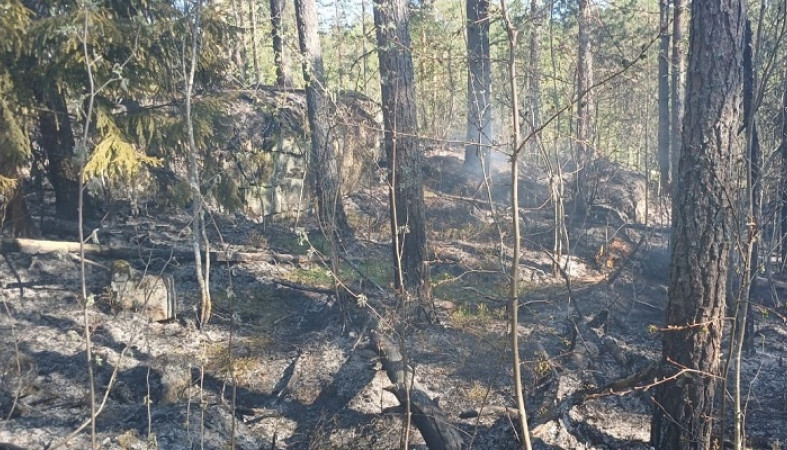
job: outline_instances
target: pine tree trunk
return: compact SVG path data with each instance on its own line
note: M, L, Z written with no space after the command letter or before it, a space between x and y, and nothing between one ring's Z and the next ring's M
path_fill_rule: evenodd
M785 79L783 88L783 92L781 116L782 121L779 151L782 166L781 171L781 240L782 271L787 264L787 74L785 74Z
M539 0L531 0L530 13L532 23L530 40L528 82L529 80L529 107L531 111L531 116L530 132L536 132L541 125L541 92L540 37L543 20L538 4ZM541 137L541 133L538 131L531 141L531 151L535 152L538 148Z
M261 74L259 64L257 44L257 26L256 5L254 0L248 0L249 16L251 31L251 41L254 77L255 84L260 84L261 80Z
M365 95L368 95L368 88L367 84L368 80L367 73L368 73L367 66L367 27L366 0L361 0L361 29L363 38L362 41L362 83L361 81L362 91Z
M325 86L325 81L322 55L318 30L317 12L315 0L295 0L297 26L301 52L304 60L303 67L306 89L308 116L311 135L311 149L308 169L311 186L317 200L319 218L322 226L333 236L345 237L350 235L350 230L345 213L340 186L335 152L328 139L328 126L327 119L329 115Z
M406 0L374 0L374 14L378 44L384 130L384 143L389 169L388 177L391 214L391 231L394 243L392 247L396 276L396 286L409 292L428 296L427 244L425 225L425 215L422 168L422 158L417 137L416 103L413 64L408 22L408 4Z
M591 202L593 195L590 191L591 166L595 157L595 152L591 144L592 140L591 133L594 114L592 94L590 90L593 83L593 57L590 36L591 5L589 0L579 0L578 37L577 88L576 142L577 177L576 190L574 194L574 204L575 216L584 217Z
M292 80L289 59L285 57L284 48L285 37L283 33L283 19L286 6L285 0L270 0L271 19L272 29L272 43L274 54L274 62L276 66L276 80L277 86L287 88L292 86Z
M669 194L670 178L670 123L671 117L669 103L670 88L669 83L669 49L670 45L669 26L669 0L659 0L660 16L660 42L658 60L658 147L659 179L659 195L665 195Z
M467 97L468 110L467 121L467 135L465 147L465 168L471 173L477 175L482 174L482 170L486 167L488 173L490 146L492 140L491 93L491 77L489 31L489 0L466 0L467 26L467 44L468 66Z
M238 69L241 80L246 80L246 72L245 63L246 59L245 44L245 33L242 7L239 3L243 0L232 0L231 4L235 25L240 29L242 34L236 39L233 48L233 58Z
M762 159L756 115L757 111L756 98L760 89L754 66L755 59L750 21L747 21L744 54L744 88L743 92L744 122L746 129L747 162L748 209L746 213L746 239L747 249L744 285L746 289L741 299L736 318L745 325L739 328L744 346L747 351L753 351L754 343L754 309L750 307L749 301L752 293L756 288L757 279L756 275L759 262L759 232L761 224L760 203L762 187L761 178L761 163ZM736 370L741 369L737 365Z
M682 147L683 124L685 97L685 77L686 55L686 45L685 41L687 0L673 0L674 7L671 64L672 68L671 79L671 114L670 173L675 174L679 163L680 154ZM680 181L677 177L671 177L672 192Z
M725 309L731 234L731 200L728 194L736 189L730 168L740 152L737 145L742 87L743 41L747 5L741 0L696 0L692 3L691 36L682 155L676 175L682 182L673 199L674 231L670 271L667 322L663 337L662 375L675 378L657 386L651 432L651 443L658 449L711 449L717 378L720 374L720 355Z

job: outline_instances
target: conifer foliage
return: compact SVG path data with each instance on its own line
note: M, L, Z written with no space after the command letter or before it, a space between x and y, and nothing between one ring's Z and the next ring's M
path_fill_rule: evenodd
M0 184L5 195L18 191L17 171L31 160L31 138L45 159L48 178L55 192L57 216L67 219L76 218L77 183L81 165L85 180L99 178L110 185L132 181L144 166L161 165L162 159L185 151L185 128L183 124L182 39L188 25L179 9L170 1L64 1L13 0L0 9L0 33L5 37L0 44L0 124L2 143L0 153ZM213 125L226 115L225 103L209 96L200 97L201 90L216 86L225 78L228 29L224 16L217 9L206 7L204 13L201 57L194 77L198 86L194 108L196 139L200 148L207 148L206 141L224 130ZM88 77L86 73L83 39L89 48L91 70L97 86L89 142L80 143L75 140L76 131L84 121ZM79 32L86 19L91 33L84 36ZM89 198L86 207L89 217L92 203Z

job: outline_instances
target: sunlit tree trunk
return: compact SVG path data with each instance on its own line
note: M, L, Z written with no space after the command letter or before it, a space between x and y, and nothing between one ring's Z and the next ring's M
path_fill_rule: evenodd
M364 94L368 94L367 83L368 79L367 75L368 71L367 66L367 31L366 0L361 0L361 27L363 39L362 40L362 91Z
M195 273L201 294L200 321L200 327L206 326L210 319L212 312L212 304L210 292L210 248L205 228L204 213L204 205L201 187L201 172L193 122L193 98L195 74L200 51L201 13L202 4L201 0L197 0L192 6L194 17L191 45L189 49L189 56L188 63L188 67L184 67L188 72L184 73L185 83L185 106L188 147L187 161L188 165L188 178L192 196L193 214L191 226L192 230L192 247L195 259ZM202 258L202 244L204 244L204 262Z
M250 37L252 51L254 78L255 83L259 84L261 81L261 76L259 64L257 42L257 24L256 5L254 0L248 0L250 27L251 34Z
M243 10L242 5L242 0L232 0L231 7L235 24L240 31L233 46L233 57L241 78L244 82L246 79L246 70L245 65L246 61L245 36L246 32L244 28Z
M289 61L285 54L285 38L283 30L283 20L286 4L286 0L270 0L271 21L272 29L272 43L274 55L274 63L276 66L276 84L280 87L292 87L292 79Z
M541 31L543 20L542 12L539 8L539 0L531 0L530 9L530 16L532 21L529 51L529 59L528 82L529 92L527 96L530 113L530 132L536 132L541 125L541 66L540 62L541 54L540 47ZM531 141L531 149L535 150L540 145L541 133L538 131Z
M345 44L342 14L343 10L340 4L340 0L333 0L335 28L335 44L337 61L345 61ZM346 67L340 63L337 67L337 85L340 89L344 89L344 78Z
M575 216L584 216L592 200L593 195L590 191L591 166L595 157L595 151L592 145L592 121L595 114L591 89L593 82L593 56L590 35L591 5L589 0L579 0L578 35L577 86L576 143L577 174L574 201Z
M669 83L669 50L670 46L669 25L669 0L659 0L660 18L660 41L658 59L658 152L659 174L659 194L664 195L669 194L670 178L670 123L671 117L669 103L670 88Z
M380 71L384 133L384 145L389 168L391 231L393 238L393 255L395 267L397 288L424 296L428 294L427 246L421 150L417 136L416 102L413 64L408 22L409 16L407 0L374 0L374 10Z
M670 161L670 173L676 174L682 145L683 123L685 97L686 38L685 40L687 0L673 0L674 9L673 14L672 48L671 63L671 110ZM674 177L670 180L672 191L680 182L679 177Z
M786 74L783 88L781 118L781 127L779 153L781 157L781 162L782 166L781 173L781 241L782 271L787 263L787 74Z
M674 231L669 282L669 301L663 338L662 374L671 378L656 388L650 442L658 449L688 449L707 450L711 448L716 387L720 371L720 352L724 321L731 234L730 210L733 206L730 196L735 189L731 168L736 157L742 87L743 43L747 6L742 0L694 0L692 4L691 34L682 153L676 175L682 182L673 199Z
M328 139L328 121L329 111L326 94L322 53L318 31L317 10L315 0L295 0L297 26L301 51L303 58L303 71L306 84L307 107L311 138L311 149L308 170L312 190L316 197L320 222L331 238L338 236L349 236L350 230L345 213L340 186L335 152Z
M488 0L466 0L467 26L467 52L468 62L467 101L468 105L467 126L467 137L465 147L465 167L470 173L481 174L484 167L488 168L488 160L492 140L491 89L491 75L490 58Z

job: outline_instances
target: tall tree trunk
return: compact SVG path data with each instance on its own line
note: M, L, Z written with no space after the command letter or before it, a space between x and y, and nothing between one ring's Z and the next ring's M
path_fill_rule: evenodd
M468 61L467 102L468 106L467 125L467 137L465 147L465 167L469 172L477 175L481 174L484 167L488 170L492 128L491 103L491 75L490 58L488 0L466 0L467 26L467 53Z
M292 86L292 79L289 61L284 52L284 47L285 37L283 31L283 20L286 4L286 0L270 0L271 21L272 29L272 43L274 55L274 63L276 66L276 82L277 86L287 88Z
M687 108L684 122L683 147L676 177L682 181L673 198L674 230L670 271L667 323L663 336L662 374L672 378L656 388L650 443L658 449L712 449L713 418L725 309L731 233L730 209L735 206L729 196L736 188L730 169L736 157L742 87L743 41L746 19L746 3L741 0L693 0L692 7L687 93Z
M738 328L741 335L741 344L745 344L747 351L753 350L753 331L754 317L751 313L754 309L749 307L749 300L752 292L756 287L756 275L759 262L759 232L761 223L760 210L760 204L762 187L761 180L761 152L756 115L758 107L756 100L759 94L760 88L755 69L755 50L753 46L751 24L747 19L744 53L744 88L743 92L744 122L746 129L747 161L747 185L748 189L746 233L747 255L745 255L745 289L737 316L744 326Z
M366 4L366 0L361 0L361 16L362 44L362 55L361 59L362 65L362 91L365 95L369 94L367 87L367 52L367 27Z
M77 220L79 191L78 175L79 169L73 159L74 155L75 141L65 99L62 93L54 92L41 92L38 100L44 105L44 109L39 112L39 119L40 143L48 158L48 164L47 168L50 181L55 192L55 202L56 216L61 219L72 220ZM87 196L84 212L85 218L90 216L92 203Z
M532 22L530 39L528 80L529 90L528 101L531 114L530 132L535 132L541 125L541 94L540 35L543 22L542 12L539 9L539 0L531 0L530 9L530 15ZM540 144L541 134L539 131L531 142L531 150L535 152Z
M669 83L669 49L670 45L669 26L669 0L659 0L660 18L660 42L658 60L658 149L659 175L659 195L665 195L669 193L670 179L670 119L669 96L670 92Z
M239 72L241 80L246 81L246 69L245 64L246 60L245 37L246 31L244 27L242 0L232 0L231 6L236 27L240 30L240 35L235 40L233 47L233 56Z
M409 16L407 0L374 0L374 15L378 45L384 131L384 143L389 169L388 179L389 186L392 246L396 277L396 288L428 297L427 240L426 236L422 165L422 157L417 136L417 127L414 73L408 22Z
M671 132L670 151L670 173L676 174L682 146L683 124L685 97L686 42L685 41L687 0L673 0L674 7L671 64L672 68L671 79ZM680 181L677 176L670 179L672 192Z
M328 232L330 240L335 236L345 237L350 235L350 230L344 209L339 180L336 158L333 148L328 139L328 127L327 120L329 113L326 95L322 53L318 31L317 10L315 0L295 0L297 26L301 51L303 58L303 72L306 83L306 91L308 115L311 137L311 149L308 170L311 186L317 200L320 223Z
M340 7L340 0L333 0L335 25L336 32L335 45L337 53L336 54L337 61L345 61L345 44L342 17L342 11ZM340 64L337 67L337 85L339 89L344 89L344 73L345 69L344 65Z
M735 281L729 285L740 287L729 296L733 302L734 318L730 334L729 351L723 371L722 392L731 392L733 411L733 449L743 449L745 440L745 414L741 381L743 350L753 350L753 328L754 318L749 303L752 291L756 288L756 268L758 264L758 226L760 222L759 206L760 186L760 152L758 131L755 116L757 107L755 98L758 90L754 65L751 23L747 19L746 24L743 57L743 123L746 133L746 156L744 163L746 186L746 196L739 199L741 208L745 213L742 223L737 223L738 232L734 239L738 242L738 252L731 255L732 269L729 274ZM726 424L726 395L724 395L721 407L720 419L722 424ZM734 369L731 375L729 370L733 364Z
M591 132L594 115L593 97L590 90L593 83L593 56L590 37L590 11L591 5L589 0L579 0L578 35L577 86L576 144L577 180L574 202L575 216L584 217L591 202L593 195L590 191L591 166L595 157L595 150L591 144L592 140Z
M782 121L779 151L781 158L781 236L780 242L782 262L782 272L787 264L787 70L784 79L781 116Z
M191 7L194 14L191 45L189 49L189 66L183 68L189 71L184 73L185 89L185 108L188 145L187 168L189 184L192 196L193 211L192 224L192 248L195 259L195 273L201 295L200 318L200 327L205 328L212 314L212 304L210 292L210 248L205 228L203 199L201 189L201 171L193 123L193 96L195 75L200 51L201 16L202 0L197 0ZM202 251L201 244L205 244L205 258L203 262L201 255Z
M251 41L254 76L255 84L260 84L261 80L261 76L259 64L257 44L257 27L256 4L255 0L248 0L249 14L251 33Z

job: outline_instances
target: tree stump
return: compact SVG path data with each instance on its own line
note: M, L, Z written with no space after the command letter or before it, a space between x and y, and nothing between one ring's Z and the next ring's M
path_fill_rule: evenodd
M166 321L176 317L177 299L173 278L169 275L154 275L142 273L133 269L129 263L123 260L118 260L112 263L112 272L110 286L112 304L120 306L123 310L143 311L151 321Z

